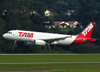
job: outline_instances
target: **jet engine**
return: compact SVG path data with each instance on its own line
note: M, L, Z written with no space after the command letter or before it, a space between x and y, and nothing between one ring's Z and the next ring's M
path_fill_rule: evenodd
M46 45L46 42L42 40L35 40L31 42L27 42L24 44L29 45Z

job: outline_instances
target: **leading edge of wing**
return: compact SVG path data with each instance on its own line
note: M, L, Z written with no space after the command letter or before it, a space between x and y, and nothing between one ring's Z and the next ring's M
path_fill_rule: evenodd
M62 37L56 38L46 39L42 39L48 43L51 43L55 41L63 40L67 38L70 38L72 36L65 36L67 37Z

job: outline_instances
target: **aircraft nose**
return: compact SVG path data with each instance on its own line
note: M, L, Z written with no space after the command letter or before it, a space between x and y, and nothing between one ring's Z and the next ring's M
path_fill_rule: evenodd
M8 37L7 34L3 34L3 38L7 38Z

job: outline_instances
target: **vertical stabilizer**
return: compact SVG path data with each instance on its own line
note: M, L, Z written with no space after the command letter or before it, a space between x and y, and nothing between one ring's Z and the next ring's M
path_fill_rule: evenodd
M78 36L78 37L87 38L91 38L91 37L95 23L93 22L92 22L81 32Z
M83 43L94 42L96 40L92 38L91 37L94 27L95 23L93 22L91 22L81 33L77 36L75 40L72 44L79 44Z

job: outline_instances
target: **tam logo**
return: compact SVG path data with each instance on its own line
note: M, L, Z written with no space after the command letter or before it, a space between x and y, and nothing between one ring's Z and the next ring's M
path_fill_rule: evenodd
M33 38L34 33L33 35L33 33L23 32L18 32L20 37L26 37Z
M93 25L91 23L82 33L85 37L89 31L90 33L90 31L93 27Z

